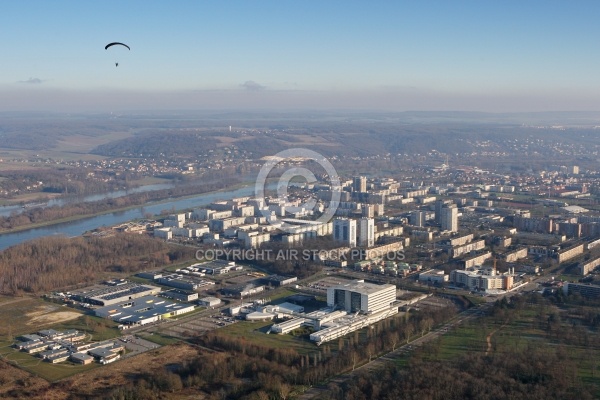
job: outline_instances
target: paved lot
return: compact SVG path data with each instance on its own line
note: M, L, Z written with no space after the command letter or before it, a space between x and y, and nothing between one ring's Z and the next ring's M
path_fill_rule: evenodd
M160 347L158 344L149 341L138 337L134 335L127 335L118 339L125 347L129 351L122 357L125 358L132 357L141 353Z

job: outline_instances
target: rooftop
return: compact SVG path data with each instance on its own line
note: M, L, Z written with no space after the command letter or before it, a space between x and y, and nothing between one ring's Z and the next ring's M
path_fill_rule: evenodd
M351 282L334 286L329 289L349 290L348 291L358 292L362 294L371 294L393 287L395 291L395 285L389 284L385 284L381 285L372 283L364 282L364 280L356 280Z

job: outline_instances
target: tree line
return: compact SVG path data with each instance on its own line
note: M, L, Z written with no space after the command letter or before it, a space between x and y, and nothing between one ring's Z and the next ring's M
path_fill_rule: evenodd
M164 242L142 235L118 234L107 238L85 238L45 237L14 246L0 252L0 294L15 295L25 293L39 293L81 285L89 285L103 279L106 273L126 273L155 268L185 259L194 258L193 248L180 248L174 249Z

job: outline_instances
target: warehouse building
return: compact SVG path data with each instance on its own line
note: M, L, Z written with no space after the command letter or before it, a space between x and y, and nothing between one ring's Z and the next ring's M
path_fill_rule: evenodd
M127 282L117 285L99 285L89 288L72 292L72 296L75 300L91 304L103 306L119 303L123 301L156 294L160 292L162 288L155 286L142 284L131 282Z
M190 302L198 299L198 293L194 292L177 289L173 289L161 293L161 296L173 299L184 302Z
M215 307L220 305L221 304L221 300L216 297L212 297L208 296L210 297L205 297L199 300L199 302L198 302L200 306L209 307Z
M181 304L172 302L164 299L153 296L146 296L141 298L126 301L121 303L99 308L95 310L96 316L104 318L109 318L125 326L143 325L180 315L194 310L194 305Z
M296 277L289 277L277 275L269 275L271 276L267 276L260 279L260 282L265 285L270 286L277 287L287 285L297 281L299 279Z

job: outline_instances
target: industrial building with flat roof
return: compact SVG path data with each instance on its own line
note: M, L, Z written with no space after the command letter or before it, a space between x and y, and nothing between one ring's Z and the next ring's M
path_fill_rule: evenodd
M161 291L160 287L149 285L130 282L117 285L101 285L72 292L72 296L77 300L86 303L103 306L119 303L123 301L151 295L157 294Z
M197 300L199 296L197 292L188 291L179 289L170 289L172 290L165 291L161 293L161 296L168 298L174 299L179 301L188 302L192 301Z
M213 307L217 306L221 304L221 300L219 299L220 298L208 296L210 297L205 297L199 300L198 303L200 306L209 307Z
M244 268L241 266L236 266L235 261L221 260L213 260L205 262L193 264L190 268L197 268L200 272L211 275L217 275L229 273L233 270L240 270Z
M194 310L194 305L181 304L172 302L155 296L146 296L140 298L129 300L121 303L103 307L95 310L96 316L107 318L124 325L143 325L180 315Z
M296 276L292 277L276 275L272 275L261 278L260 281L263 284L277 287L290 284L297 281L298 279Z

